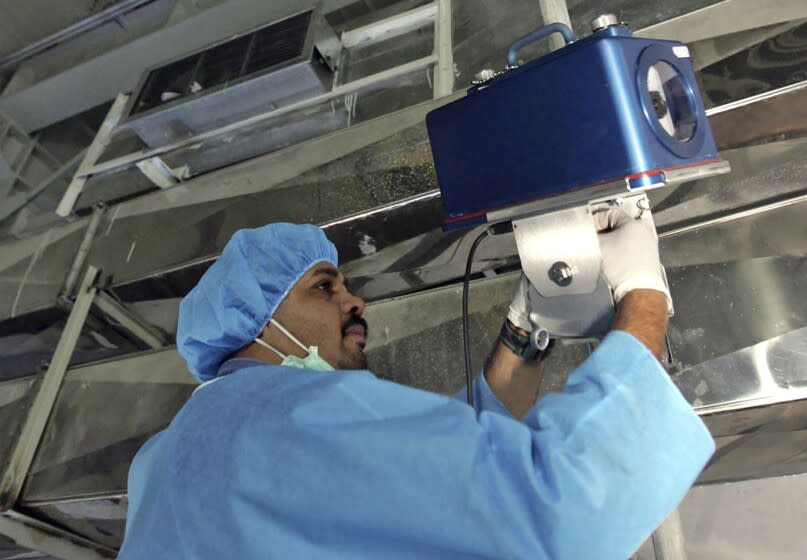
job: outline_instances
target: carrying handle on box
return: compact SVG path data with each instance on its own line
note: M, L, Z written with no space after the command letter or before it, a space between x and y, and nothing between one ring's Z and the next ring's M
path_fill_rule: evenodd
M554 33L560 33L563 37L567 45L574 41L574 34L568 26L562 23L553 23L536 30L516 40L509 48L507 54L507 61L508 67L513 68L518 67L517 53L521 49L530 44L541 40Z

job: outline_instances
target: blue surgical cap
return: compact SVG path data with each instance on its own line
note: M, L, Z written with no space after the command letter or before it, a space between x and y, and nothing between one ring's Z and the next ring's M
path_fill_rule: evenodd
M180 303L177 337L177 348L187 363L190 372L202 382L215 378L222 362L231 354L255 339L259 335L282 301L305 273L316 263L326 262L338 267L337 251L318 226L283 223L274 223L260 228L238 230L226 245L220 258L207 270L198 283Z

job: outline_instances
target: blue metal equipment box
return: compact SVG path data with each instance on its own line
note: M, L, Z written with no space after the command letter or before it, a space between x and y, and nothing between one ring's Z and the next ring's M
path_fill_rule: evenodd
M535 39L515 43L508 54L508 69L469 89L467 96L430 112L426 120L446 214L446 229L504 220L529 212L536 213L583 203L595 199L728 171L728 164L720 160L697 86L686 46L679 42L636 38L624 25L613 25L524 65L516 66L516 49ZM569 34L568 27L553 24ZM541 38L552 31L539 31Z

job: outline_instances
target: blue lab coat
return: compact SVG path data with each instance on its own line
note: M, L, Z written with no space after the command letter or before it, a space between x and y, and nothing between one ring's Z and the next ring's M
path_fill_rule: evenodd
M121 559L280 559L365 558L626 559L681 500L714 450L711 436L652 355L631 334L614 331L570 377L563 392L542 397L521 423L510 416L481 375L475 380L476 411L460 400L380 380L367 371L312 372L240 360L225 362L218 377L195 392L167 429L151 438L137 454L129 474L129 510Z

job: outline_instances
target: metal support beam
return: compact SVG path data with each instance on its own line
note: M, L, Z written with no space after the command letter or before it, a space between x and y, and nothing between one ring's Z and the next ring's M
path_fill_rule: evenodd
M137 168L150 180L157 186L164 189L174 186L180 183L184 179L162 160L159 156L156 156L136 163Z
M724 0L724 1L645 28L636 32L637 36L655 39L672 39L690 43L766 26L807 18L807 3L803 0L778 0L774 2L761 2L757 0Z
M242 128L254 125L272 118L334 99L356 92L365 87L374 86L433 65L437 60L436 55L430 55L390 69L335 87L329 92L293 103L268 112L259 114L197 135L175 143L147 150L143 150L78 170L74 180L82 179L86 180L91 175L122 170L134 166L141 161L207 140L235 132Z
M0 60L0 70L6 70L11 69L20 63L62 43L71 39L137 8L154 1L155 0L123 0L98 13L88 17L53 34L27 46L7 56Z
M699 70L735 54L761 42L786 32L804 23L807 19L800 19L781 24L777 24L694 42L689 45L693 68L695 70Z
M168 336L159 329L142 320L116 300L105 292L99 291L96 295L94 302L95 306L120 327L152 349L158 349L163 348L169 344Z
M562 23L566 25L571 29L573 28L570 18L567 5L565 0L539 0L539 6L544 26L553 23ZM555 32L548 39L550 50L554 51L565 46L565 40Z
M75 167L78 166L86 153L86 150L83 150L55 171L43 181L37 185L31 188L28 192L13 194L6 198L0 211L0 221L4 220L20 209L37 196L64 176Z
M451 94L454 88L454 69L452 35L452 13L451 0L437 0L438 9L437 18L435 22L434 53L437 59L434 80L434 95L435 99Z
M664 521L656 530L652 535L652 541L655 553L655 560L687 560L687 555L685 551L683 531L679 512L676 508Z
M63 196L56 210L56 214L61 217L67 217L72 211L78 198L81 193L86 182L85 172L95 164L102 154L109 142L113 132L121 118L129 96L124 94L119 94L113 103L104 121L84 157L77 172Z
M106 210L105 206L100 205L95 207L85 232L65 281L60 297L65 298L71 298L78 278L87 256L90 250L98 228Z
M17 500L43 433L60 388L71 357L90 309L97 290L95 283L99 270L89 266L82 282L75 302L47 370L43 377L37 393L30 408L26 422L18 438L7 469L0 484L0 511L5 511L13 507Z
M366 46L411 32L426 26L435 20L438 12L437 3L431 3L379 21L342 33L341 38L342 45L346 48L361 46Z
M58 528L31 518L15 511L11 511L0 515L0 533L13 541L18 545L57 558L65 560L102 560L116 557L118 551L93 542Z

